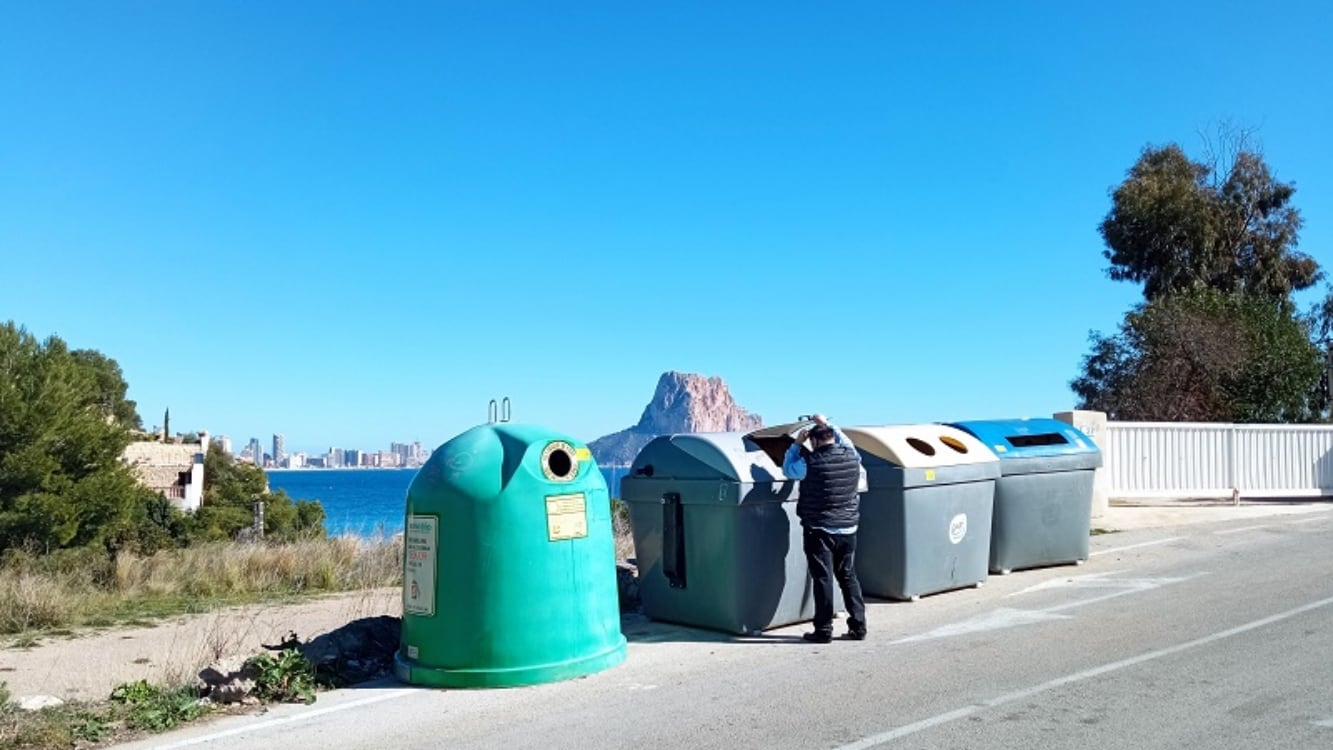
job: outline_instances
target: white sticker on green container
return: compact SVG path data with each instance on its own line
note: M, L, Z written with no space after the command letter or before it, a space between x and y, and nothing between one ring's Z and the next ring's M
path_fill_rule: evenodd
M546 497L548 532L548 540L553 542L587 537L588 531L585 496L581 493Z
M429 616L435 614L435 586L437 562L437 544L438 518L434 516L408 515L404 536L405 552L404 591L403 607L405 613Z

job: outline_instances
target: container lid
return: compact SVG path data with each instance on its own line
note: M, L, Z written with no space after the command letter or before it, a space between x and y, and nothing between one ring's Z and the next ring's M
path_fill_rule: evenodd
M719 479L746 482L784 481L786 478L781 469L781 452L776 463L760 444L741 432L718 432L714 433L684 433L658 437L651 441L641 450L632 463L629 476L637 476L679 479Z
M996 462L996 456L974 436L950 426L935 424L914 424L854 427L844 427L843 431L856 447L863 452L907 468L928 468L953 465L963 465Z
M972 434L988 446L1001 459L1013 459L1035 457L1046 457L1099 452L1095 443L1085 434L1069 424L1050 418L1029 419L979 420L951 423L955 426Z

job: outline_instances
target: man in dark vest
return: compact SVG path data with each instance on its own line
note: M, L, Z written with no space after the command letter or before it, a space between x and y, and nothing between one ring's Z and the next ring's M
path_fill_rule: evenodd
M803 635L804 639L819 643L831 643L833 628L833 578L839 583L848 615L848 637L857 640L865 639L866 629L864 600L855 569L856 534L859 523L859 485L861 464L859 454L842 432L828 422L823 415L814 415L815 426L799 432L784 458L783 470L788 478L800 480L799 497L796 510L803 527L803 544L813 585L815 600L814 631ZM811 447L803 445L808 438Z

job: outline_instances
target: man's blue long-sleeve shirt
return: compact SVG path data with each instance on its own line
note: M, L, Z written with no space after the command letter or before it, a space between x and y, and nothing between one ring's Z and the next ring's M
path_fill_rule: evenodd
M785 454L782 469L788 479L800 480L806 478L807 466L804 458L801 454L802 445L794 441ZM829 427L835 432L835 443L852 447L852 444L838 428L830 423Z

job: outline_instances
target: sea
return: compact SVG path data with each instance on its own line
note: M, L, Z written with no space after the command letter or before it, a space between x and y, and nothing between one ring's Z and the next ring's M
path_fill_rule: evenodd
M386 537L403 532L406 492L419 469L362 469L316 469L267 471L271 491L283 490L294 499L319 501L325 509L325 528L331 536L349 535L370 539ZM602 472L612 496L619 497L619 481L627 472L627 468L603 468Z

